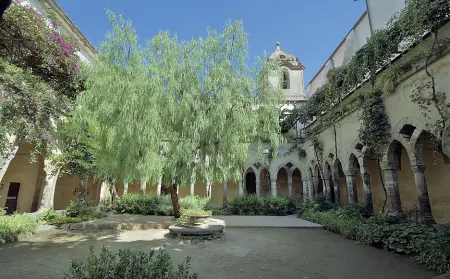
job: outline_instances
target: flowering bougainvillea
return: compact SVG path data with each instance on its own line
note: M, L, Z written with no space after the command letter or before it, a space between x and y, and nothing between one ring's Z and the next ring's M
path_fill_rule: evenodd
M38 152L45 152L55 141L55 120L59 120L60 112L68 112L80 88L81 81L78 69L80 61L77 53L79 46L70 38L59 33L60 26L55 17L50 13L43 16L28 2L15 0L4 14L0 24L0 143L0 153L4 154L7 150L10 135L16 136L16 144L22 140L34 144Z

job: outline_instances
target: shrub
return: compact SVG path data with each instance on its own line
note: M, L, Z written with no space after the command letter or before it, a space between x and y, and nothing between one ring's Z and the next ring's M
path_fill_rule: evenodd
M31 216L20 214L15 214L11 215L0 216L0 240L2 243L9 242L17 241L19 236L21 235L34 233L36 229L37 224L34 218Z
M341 234L350 239L352 239L364 244L382 248L397 253L413 256L416 261L425 265L429 268L443 273L450 271L450 231L448 226L444 226L438 229L426 225L426 224L393 218L390 217L386 214L375 214L368 218L363 207L356 205L352 205L345 208L337 210L333 209L325 212L316 211L312 206L300 213L300 217L313 222L322 224L325 229Z
M64 278L71 279L110 278L108 279L137 278L172 279L194 279L198 278L196 274L189 273L190 265L190 258L186 258L175 270L170 256L164 248L158 251L152 250L148 253L141 251L133 251L129 249L120 250L116 253L110 251L103 247L101 253L98 257L94 254L94 250L91 245L89 255L85 261L73 260L68 273Z
M49 211L41 213L37 218L38 223L43 224L56 225L56 226L69 223L77 223L90 220L101 218L108 216L108 214L104 212L96 211L95 210L88 212L90 213L73 217L73 212L69 215L63 215L53 210L49 210Z
M171 201L169 196L158 196L143 194L131 193L119 198L117 202L116 212L121 213L135 214L150 215L162 215L164 216L173 214Z
M268 215L284 216L285 215L292 214L295 210L296 209L295 200L291 198L277 197L273 197L268 200L268 201L266 205L265 212Z
M211 200L211 199L207 197L193 196L186 196L180 200L180 207L183 209L207 209Z
M236 215L265 215L265 203L263 199L254 195L245 195L243 196L238 196L231 199L228 205L228 210L231 214Z
M212 215L231 215L231 214L228 209L229 208L220 208L216 209L213 209L212 211Z
M97 211L97 208L88 202L86 201L82 201L76 202L70 201L70 203L66 210L66 216L69 217L81 217L85 216L92 215Z

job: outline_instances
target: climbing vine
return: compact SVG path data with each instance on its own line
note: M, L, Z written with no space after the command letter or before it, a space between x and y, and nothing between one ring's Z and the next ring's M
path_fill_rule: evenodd
M317 133L332 125L336 129L335 124L344 117L357 109L364 103L361 119L362 125L359 135L363 143L367 145L369 149L374 150L385 143L389 135L389 122L385 116L382 95L383 91L389 93L394 91L397 79L405 72L409 72L413 65L420 63L425 63L424 67L429 81L418 86L412 96L412 101L418 103L422 111L427 114L430 110L429 105L433 105L441 117L435 125L436 135L442 135L449 117L448 114L445 93L437 90L435 79L427 68L434 57L439 57L448 46L448 38L438 40L438 30L449 20L450 10L450 3L446 0L407 0L405 9L390 20L385 29L375 31L365 45L359 49L348 64L330 70L327 74L327 81L323 86L316 90L313 96L303 105L291 111L285 121L291 126L295 123L309 124L314 117L318 117L315 126ZM393 64L393 59L403 55L427 37L423 34L429 34L433 35L433 42L429 51L422 52L407 61ZM337 154L337 143L335 139L335 147ZM424 94L430 90L432 94ZM337 133L334 129L335 138Z

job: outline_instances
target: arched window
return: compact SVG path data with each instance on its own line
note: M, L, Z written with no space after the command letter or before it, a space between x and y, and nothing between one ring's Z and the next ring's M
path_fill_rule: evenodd
M282 89L288 89L290 88L290 84L289 73L287 69L283 69L282 84Z

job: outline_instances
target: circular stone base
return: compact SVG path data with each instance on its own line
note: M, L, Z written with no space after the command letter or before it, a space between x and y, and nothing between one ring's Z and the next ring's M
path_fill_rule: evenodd
M220 224L214 224L207 223L203 224L194 226L184 226L180 224L170 225L169 230L172 235L179 236L197 236L202 237L207 236L218 235L222 233L224 229L224 226Z

